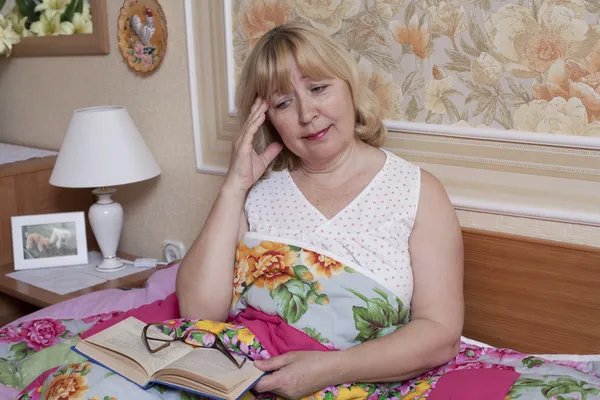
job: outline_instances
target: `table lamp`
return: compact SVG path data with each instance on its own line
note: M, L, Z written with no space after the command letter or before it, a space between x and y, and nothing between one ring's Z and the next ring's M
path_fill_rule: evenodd
M50 178L50 185L71 188L93 188L92 193L97 196L97 201L90 207L88 215L92 230L103 256L103 261L95 267L98 271L111 272L123 269L127 265L116 256L123 224L123 210L120 204L112 199L112 195L116 190L114 186L132 183L150 179L159 175L161 170L141 136L134 122L124 106L100 106L78 109L74 111Z

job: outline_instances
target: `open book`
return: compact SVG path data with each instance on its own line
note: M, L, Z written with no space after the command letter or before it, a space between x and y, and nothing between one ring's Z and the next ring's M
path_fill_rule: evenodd
M230 400L239 398L258 381L264 372L255 367L251 360L247 360L239 370L225 355L213 348L195 348L179 341L172 342L169 346L153 354L146 348L141 336L145 323L133 317L129 317L112 326L79 342L73 350L93 360L145 389L157 383L209 397Z

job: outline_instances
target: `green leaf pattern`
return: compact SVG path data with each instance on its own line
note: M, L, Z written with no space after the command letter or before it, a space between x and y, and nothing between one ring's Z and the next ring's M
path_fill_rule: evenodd
M358 332L355 340L362 343L371 340L384 336L397 330L408 322L409 313L409 309L403 305L402 301L396 297L394 306L390 301L388 295L380 289L375 288L373 289L379 297L368 298L355 290L351 289L346 289L365 302L365 306L352 306L353 311L355 326Z
M545 379L519 378L513 385L508 394L511 399L526 399L528 393L539 393L543 395L545 399L580 400L596 399L600 392L600 386L596 385L591 385L587 381L581 380L578 381L570 376L546 376Z

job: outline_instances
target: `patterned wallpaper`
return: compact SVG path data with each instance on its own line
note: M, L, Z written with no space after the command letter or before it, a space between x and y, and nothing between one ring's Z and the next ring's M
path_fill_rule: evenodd
M98 104L125 104L164 172L158 179L119 188L118 199L125 209L125 220L120 249L133 254L160 257L160 244L165 238L181 240L189 247L202 227L222 181L221 177L197 173L195 166L186 48L184 7L182 1L161 1L170 28L167 54L160 68L150 77L135 76L127 67L118 50L116 42L116 21L119 11L119 2L108 1L109 34L111 46L109 55L98 57L65 57L0 59L0 141L58 150L60 146L73 109ZM458 211L462 225L478 228L591 245L600 247L600 228L495 215ZM245 28L251 38L254 32L264 32L274 17L260 18L276 11L282 2L265 1L265 9L249 16ZM335 27L340 20L347 21L345 8L337 7L331 12L321 12L324 25ZM397 12L404 3L400 1L372 1L368 4L384 15ZM375 82L385 82L381 67L374 65ZM259 7L259 2L238 2L238 7ZM346 5L347 1L327 1L322 0L319 4ZM403 100L404 112L410 97L404 90ZM240 32L242 28L239 19L234 28ZM416 58L411 55L405 55L404 61Z
M458 125L542 133L591 136L600 136L600 81L600 27L597 22L600 15L600 0L306 0L233 0L232 18L235 59L238 72L249 51L260 37L270 29L287 21L298 20L311 24L338 39L355 56L365 80L383 104L382 117L386 119L449 125Z

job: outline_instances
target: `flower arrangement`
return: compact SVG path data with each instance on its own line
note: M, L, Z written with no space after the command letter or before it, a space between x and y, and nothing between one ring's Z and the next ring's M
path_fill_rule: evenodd
M20 42L23 37L60 35L83 34L91 33L93 29L90 8L88 0L14 0L15 6L6 14L1 13L7 0L0 0L0 55L11 56L12 46Z

